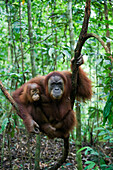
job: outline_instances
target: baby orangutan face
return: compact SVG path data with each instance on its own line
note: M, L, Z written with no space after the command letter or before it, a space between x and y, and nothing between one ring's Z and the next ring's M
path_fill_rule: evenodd
M32 103L35 101L39 101L40 97L40 86L38 84L34 83L26 83L23 89L23 91L19 97L21 102L25 104Z
M37 84L35 83L31 84L29 84L30 91L30 95L33 101L38 101L40 98L40 92Z

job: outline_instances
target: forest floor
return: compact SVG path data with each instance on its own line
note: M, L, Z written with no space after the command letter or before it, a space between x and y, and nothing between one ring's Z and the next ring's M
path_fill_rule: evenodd
M36 141L36 136L32 134L29 138L29 141L28 139L28 135L22 129L21 133L17 134L12 138L8 135L5 135L4 141L3 139L3 135L0 135L0 170L31 170L29 169L33 170L34 169L35 161ZM50 167L50 166L55 164L57 160L59 160L62 155L63 145L63 140L61 139L56 139L52 140L41 134L41 142L40 161L40 169L44 169L46 167ZM60 170L77 170L76 155L76 149L75 142L74 140L70 140L70 145L69 154L67 158L65 163L58 169ZM86 156L84 151L82 151L82 157L83 169L87 169L86 166L88 166L84 163L87 161L91 161L92 160L92 156L89 154L87 155ZM96 160L98 165L98 162L100 162L100 158L104 156L105 158L105 152L104 154L102 150L101 155L97 156L95 156L93 154L93 161L95 157ZM112 151L112 155L113 157L113 153ZM107 160L108 162L109 164L109 160Z

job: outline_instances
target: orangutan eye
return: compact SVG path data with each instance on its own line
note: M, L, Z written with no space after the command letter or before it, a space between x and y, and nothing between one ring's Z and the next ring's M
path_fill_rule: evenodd
M34 90L31 90L31 93L34 93Z
M58 86L62 86L62 83L60 82L57 83Z
M57 84L54 82L52 84L51 82L51 87L53 87Z

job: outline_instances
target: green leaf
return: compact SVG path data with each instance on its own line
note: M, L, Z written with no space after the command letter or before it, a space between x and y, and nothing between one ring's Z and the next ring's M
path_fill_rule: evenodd
M104 117L107 117L108 116L110 111L113 104L113 96L109 96L109 97L104 108L104 112L103 113Z
M20 74L14 73L10 73L11 78L16 78L20 77Z
M107 140L111 138L110 136L106 136L105 138L104 136L104 140Z
M113 138L111 138L110 141L113 141Z
M102 58L96 60L96 65L98 65L102 62Z
M111 111L113 104L113 96L110 94L106 103L105 107L104 108L103 114L105 121L104 119L104 124L106 122L109 115L112 114Z
M66 163L65 166L73 165L72 164L72 163Z
M94 129L94 131L103 130L105 128L99 127L98 127Z
M78 150L77 153L78 153L86 149L91 150L92 150L92 148L85 146L87 147L84 147Z
M98 152L97 152L93 150L91 151L91 155L94 155L98 156L99 155Z
M2 123L2 131L4 131L9 121L8 118L5 118Z
M96 164L92 161L88 161L86 162L85 163L85 164L89 164L87 167L88 170L93 168Z
M70 53L66 50L63 50L62 53L69 58L71 57Z
M50 48L49 51L49 55L51 58L53 53L54 55L55 49L54 48Z
M102 136L100 135L105 135L107 133L104 131L102 131L97 135Z

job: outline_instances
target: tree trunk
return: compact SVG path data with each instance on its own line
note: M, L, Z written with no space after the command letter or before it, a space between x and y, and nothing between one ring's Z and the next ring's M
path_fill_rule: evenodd
M104 0L104 6L105 16L105 20L108 21L108 11L107 4L107 0ZM106 37L108 37L109 39L110 35L109 28L109 23L106 23L106 31L107 29L106 33ZM110 53L110 42L111 41L107 40L107 46L109 50Z
M68 0L68 12L69 24L69 28L70 40L70 44L71 54L71 58L75 57L74 56L74 43L75 45L74 38L73 27L72 14L72 0Z
M9 50L8 54L9 58L11 53L11 61L13 65L13 49L11 39L11 18L10 13L8 9L8 5L6 2L6 10L8 17L7 16L8 28L9 41L8 45L9 47L8 52Z
M81 115L79 103L78 101L76 105L77 109L76 107L77 120L78 124L77 123L76 134L76 148L77 150L81 149ZM76 154L76 158L78 170L82 170L83 169L82 166L81 152L77 153Z
M23 77L23 81L25 84L25 80L24 69L24 60L23 49L22 38L22 34L21 21L21 9L22 11L21 6L21 1L19 0L19 10L20 24L20 45L21 43L20 47L22 60L22 69Z
M32 77L35 77L36 75L36 71L35 60L35 56L33 46L34 45L33 36L32 24L31 11L31 0L28 0L27 4L28 12L28 31L30 42L30 53L31 63Z
M35 158L35 170L40 170L39 161L40 163L40 149L41 139L40 135L37 135L36 138L36 145Z

